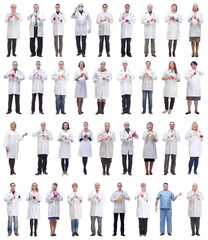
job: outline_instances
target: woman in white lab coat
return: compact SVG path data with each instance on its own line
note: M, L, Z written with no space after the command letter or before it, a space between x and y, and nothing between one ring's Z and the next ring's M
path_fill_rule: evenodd
M178 83L180 80L180 75L178 71L177 70L176 64L174 61L170 61L169 64L168 70L167 70L163 73L162 80L166 81L165 82L163 94L164 98L165 110L162 112L164 113L168 112L168 114L171 114L172 111L174 106L175 100L176 96L177 98L178 90ZM170 99L170 106L169 103L169 97Z
M26 133L21 136L20 135L17 131L16 133L16 126L17 126L15 122L13 122L10 124L10 128L11 130L7 132L5 137L4 146L6 148L7 156L8 160L9 158L10 174L11 175L16 174L14 171L15 160L18 159L19 146L19 142L23 140L25 135L26 137L27 135L27 133Z
M146 174L147 175L153 175L152 170L154 162L157 157L157 155L156 144L155 144L158 140L158 138L157 133L153 131L153 124L154 123L151 122L147 123L147 131L144 132L142 137L145 142L144 141L143 156L145 164Z
M191 42L192 52L192 57L196 56L197 58L198 56L198 52L199 44L201 36L201 25L203 22L203 17L200 11L199 10L198 4L194 4L192 8L192 12L189 14L188 21L190 23L189 32L189 41Z
M188 106L188 112L186 112L186 114L190 114L191 112L191 107L192 101L194 101L195 109L195 113L198 114L199 114L198 109L198 101L201 100L201 92L200 79L204 74L204 73L198 70L197 67L198 63L194 61L192 62L191 63L191 70L187 71L185 78L187 81L187 89L186 98Z
M200 222L200 218L202 215L202 205L201 203L204 199L202 192L198 191L198 184L196 183L195 182L192 186L192 191L188 192L187 194L187 198L189 202L188 207L188 217L190 217L191 228L193 237L195 235L200 236L199 232Z
M198 125L195 121L194 123L193 121L191 129L188 131L187 132L185 136L185 139L187 139L189 143L189 154L190 158L189 163L189 169L188 174L191 174L192 168L194 163L194 174L198 174L197 171L199 159L200 155L201 157L202 146L202 142L204 139L204 137L201 131L198 130Z
M112 76L110 71L106 69L106 62L102 61L100 64L100 68L97 69L99 70L96 70L93 76L93 81L95 84L95 97L97 100L97 105L98 109L96 114L104 114L104 109L106 101L106 100L109 96L109 81L113 80L112 79Z
M137 192L135 196L135 200L137 200L136 217L138 218L139 222L139 230L140 236L146 236L147 232L147 229L148 219L150 216L150 210L151 194L146 191L146 185L145 183L141 183L141 191Z
M169 53L169 57L171 57L172 45L172 41L173 43L173 51L172 53L174 58L175 56L175 52L177 44L177 40L179 40L180 31L180 27L179 24L182 23L182 18L181 14L177 12L178 8L176 4L172 4L171 7L171 11L170 13L166 15L165 20L168 24L167 37L168 41Z
M7 23L7 35L8 43L7 47L8 51L7 57L10 57L11 51L12 48L12 53L16 58L16 43L18 38L19 40L20 36L20 28L19 24L22 20L20 13L16 13L16 8L18 7L14 4L11 4L10 9L11 7L11 13L8 13L5 18L5 22Z
M68 122L64 122L62 125L62 129L59 133L57 140L60 142L59 149L59 158L61 158L61 164L63 172L62 175L66 174L67 175L68 175L67 170L68 170L69 160L71 157L71 142L75 141L74 140L72 133L70 129L69 123Z
M79 236L78 232L79 220L81 218L82 214L82 204L83 200L82 193L81 195L78 191L77 193L78 185L77 183L73 183L72 186L73 191L67 196L67 201L69 204L69 209L70 213L71 223L72 236Z
M37 236L37 233L38 219L40 219L40 202L42 201L41 198L39 191L38 185L37 183L33 183L31 187L31 191L28 194L26 200L29 202L28 207L27 218L30 219L30 227L31 233L30 231L30 236L33 236L33 226L34 228L34 236Z
M75 94L75 98L77 98L77 99L78 114L83 114L82 110L83 100L85 98L87 98L87 91L86 80L88 80L88 72L84 69L85 67L85 63L82 61L80 61L78 65L79 69L75 72L74 79L76 82Z

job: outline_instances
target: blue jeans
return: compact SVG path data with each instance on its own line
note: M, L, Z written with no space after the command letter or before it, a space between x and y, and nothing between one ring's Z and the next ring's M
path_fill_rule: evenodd
M148 104L149 112L153 111L152 110L152 95L153 91L145 91L147 90L144 91L143 89L142 93L143 97L142 104L143 108L143 112L146 112L146 104L147 94L148 96Z
M165 222L167 222L167 233L172 233L172 210L170 207L169 209L165 208L161 208L160 211L160 233L164 234L165 232Z
M72 219L71 222L71 227L72 233L78 232L79 219Z
M65 172L67 172L69 163L69 159L65 158L61 158L61 162L62 170Z
M8 216L8 233L12 233L12 220L14 223L14 233L18 233L18 216Z
M198 173L197 172L198 165L199 157L190 157L189 166L189 173L191 173L193 165L194 163L194 173Z
M65 104L65 99L66 95L55 95L56 99L56 112L59 113L61 109L62 114L64 112Z

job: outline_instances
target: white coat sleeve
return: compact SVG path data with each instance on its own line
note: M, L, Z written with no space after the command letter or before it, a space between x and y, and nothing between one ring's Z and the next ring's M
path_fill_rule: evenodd
M129 201L130 199L129 194L128 196L127 192L124 191L123 197L124 199Z
M154 17L155 18L155 22L158 23L159 21L159 19L156 13Z
M192 192L188 192L186 197L188 200L192 200L194 197L193 198L193 193Z
M57 79L59 76L58 72L54 72L52 76L51 75L52 80L57 80Z
M105 203L106 202L106 198L104 193L103 193L100 199L100 200L101 203Z
M112 80L112 76L111 71L108 70L108 78L110 82Z
M47 78L47 75L45 71L42 71L42 74L41 79L43 80L47 80L48 76Z
M72 132L70 132L69 139L73 142L74 142L74 138Z
M145 13L142 17L141 22L143 24L148 25L149 23L147 21L146 15Z
M200 192L199 195L201 201L205 200L204 199L202 192Z
M34 80L33 79L35 75L35 71L34 70L30 73L29 78L30 80Z
M95 193L91 192L90 193L88 196L88 201L93 201L94 199L94 194Z
M143 134L142 139L145 140L148 138L146 136L147 134L146 130Z
M177 142L179 142L181 140L180 135L177 131L176 136Z
M52 133L49 131L48 132L48 137L49 141L52 141L53 139Z
M87 18L88 30L91 31L91 19L89 14L87 14Z
M57 138L57 142L58 140L60 143L60 139L62 139L62 136L60 131Z
M120 134L120 140L123 142L128 142L128 136L126 134L126 137L123 131L121 131Z
M37 136L39 132L40 131L37 131L33 133L32 134L33 137L37 137Z
M100 14L98 14L96 19L96 23L99 24L100 24L102 19L101 18Z
M190 14L189 12L188 21L190 24L192 21L193 13L192 11Z
M12 199L10 197L8 193L6 193L4 199L4 201L8 203L9 204L13 203L12 202Z
M62 14L62 20L61 18L63 24L64 22L65 24L66 20L65 14Z
M8 79L10 77L11 71L9 71L4 75L4 79Z
M16 75L18 79L18 81L21 81L25 79L24 75L21 71L17 71L16 74Z
M108 22L113 23L114 22L112 14L110 14L110 21Z
M31 200L30 199L30 193L28 193L26 200L27 201Z
M199 23L203 23L203 17L201 12L200 11L199 18Z
M51 17L51 22L53 23L57 20L54 20L55 16L55 14L52 14Z
M158 136L156 132L155 133L155 137L156 143L158 140Z
M168 142L168 136L167 132L165 132L162 138L162 140L166 142L167 140Z
M44 22L46 19L44 14L42 12L39 18L39 21L42 22Z
M113 191L113 193L110 199L111 202L116 202L117 201L117 197L115 193Z
M71 195L70 193L67 197L67 203L72 204Z
M93 132L91 130L89 138L90 136L91 140L92 142L93 140Z
M191 136L191 132L189 131L188 130L185 136L185 139L189 141L190 141L194 138Z
M117 75L117 78L116 79L121 82L123 81L123 74L121 70Z
M131 15L131 19L130 23L133 24L136 22L136 19L134 15L132 13Z
M170 17L168 13L165 18L165 22L168 23L170 21Z
M97 81L97 72L96 70L93 76L93 81Z
M191 79L192 71L190 70L186 72L185 77L186 80L190 80Z
M7 132L5 138L4 142L4 146L5 148L9 146L9 132Z
M156 71L152 71L152 72L151 76L153 80L157 80L157 76L155 72Z
M182 21L182 15L180 13L178 17L178 22L181 23L182 23L183 19Z
M139 76L139 77L142 81L144 79L144 75L145 71L143 70Z
M63 195L62 197L61 193L58 194L58 199L59 201L63 201Z
M113 131L111 138L113 139L110 141L115 142L116 140L115 133Z
M52 193L48 193L46 197L46 201L47 203L51 203L55 200L54 199L51 194Z
M121 23L124 22L124 19L122 18L123 14L120 14L119 19L120 24Z
M103 133L101 131L98 135L97 140L99 143L101 142L103 137Z

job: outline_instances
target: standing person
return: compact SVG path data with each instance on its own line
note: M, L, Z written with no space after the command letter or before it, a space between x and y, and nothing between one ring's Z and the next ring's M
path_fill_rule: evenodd
M11 53L11 49L12 50L12 54L14 57L18 56L16 54L16 47L17 39L21 38L20 37L20 24L19 24L22 20L21 15L20 13L16 13L17 4L11 4L10 9L11 7L11 13L8 13L5 18L5 22L7 23L7 40L8 38L7 48L8 52L7 57L10 57Z
M188 21L190 23L189 32L189 40L191 43L192 53L192 57L198 57L199 41L200 43L201 33L201 25L203 22L203 17L200 11L199 10L198 4L194 4L192 8L192 12L189 14Z
M109 81L113 80L112 79L112 76L110 71L106 69L106 62L102 61L100 64L100 67L95 72L93 76L93 81L95 84L95 98L97 99L97 103L98 109L96 114L104 114L104 109L106 102L106 100L109 96Z
M30 221L30 227L31 233L30 231L30 236L33 236L33 225L34 227L34 236L37 236L37 231L38 221L40 218L40 202L42 201L41 198L39 191L38 185L37 183L33 183L31 187L31 190L27 196L26 200L29 202L28 207L27 217Z
M177 70L176 64L174 61L170 61L169 64L168 70L167 70L163 73L162 80L164 80L165 81L163 93L164 98L165 110L162 112L165 113L171 114L172 111L174 106L175 100L178 94L178 84L177 84L180 80L180 75L178 71ZM169 103L169 97L170 99L170 106Z
M136 215L139 221L139 230L140 236L146 236L147 232L148 219L150 216L150 209L151 195L150 193L146 191L146 185L145 183L141 183L141 191L137 192L135 196L135 200L137 200L137 202Z
M68 72L69 71L66 71L64 67L64 63L63 61L59 61L59 67L58 71L55 71L52 76L51 78L55 81L54 90L55 95L56 99L56 114L59 114L61 110L62 115L63 114L67 114L65 112L65 101L67 90L67 81L71 80L70 79L70 76Z
M159 21L159 19L153 10L153 6L152 4L148 4L147 8L147 12L143 15L141 22L143 25L144 23L144 36L145 42L144 51L145 57L147 57L149 53L149 41L151 41L151 53L153 57L156 57L155 43L156 31L156 23L160 22Z
M103 175L110 175L109 171L112 160L114 147L113 144L116 141L115 134L114 132L110 130L110 123L106 122L104 125L104 127L105 129L100 132L97 138L97 140L100 144L100 148L99 155L100 156L103 170Z
M87 175L87 171L86 167L87 165L88 157L92 157L92 152L91 143L93 140L93 135L92 131L89 130L88 126L88 122L84 122L83 125L84 129L80 132L79 137L79 139L78 139L80 143L79 150L79 156L82 157L83 168L83 172L86 176Z
M202 204L201 204L204 199L202 192L198 191L198 185L197 183L193 183L192 186L192 191L188 192L187 195L186 199L187 198L189 202L188 207L188 217L190 217L190 221L192 233L192 237L193 236L195 235L200 236L199 232L200 224L200 218L202 215Z
M77 183L73 183L72 186L73 191L67 196L67 201L69 204L70 216L71 220L71 224L72 236L79 236L78 232L79 220L81 218L82 214L82 204L83 200L82 193L81 195L78 191L77 193L78 185Z
M152 104L153 86L154 80L157 80L157 76L155 72L155 71L150 68L151 67L151 63L150 61L146 61L146 67L141 73L139 77L142 81L142 105L143 109L142 114L145 114L146 112L146 107L147 95L148 97L148 104L149 114L152 114Z
M41 125L41 130L37 131L32 134L33 137L37 137L37 147L38 165L38 172L34 175L41 175L42 173L47 175L48 174L46 170L47 168L47 159L49 152L49 141L52 141L53 139L51 132L46 129L46 124L45 122L41 122L40 127Z
M179 140L180 142L180 137L179 133L175 130L175 124L174 122L170 122L169 127L171 128L166 132L164 134L162 139L166 144L165 149L165 153L164 170L164 175L166 175L168 174L169 164L169 159L171 155L171 165L170 170L171 174L176 175L175 170L176 164L177 148L177 144Z
M122 64L122 70L118 73L117 78L118 81L120 81L121 92L122 102L122 114L128 113L126 114L131 114L130 110L131 104L132 86L132 80L135 79L134 75L131 70L128 69L128 64L125 60Z
M84 5L82 4L78 4L78 7L76 7L71 17L73 20L74 18L76 22L75 31L76 40L77 52L77 56L82 55L82 57L85 57L86 47L86 43L87 33L91 33L91 22L90 15L86 12L84 10ZM82 44L79 43L83 42L82 43Z
M192 63L191 61L191 70L187 71L185 78L187 81L187 87L186 96L188 108L188 112L186 112L186 114L190 114L191 112L191 107L192 101L194 101L195 109L195 113L198 114L199 114L198 109L198 101L201 100L201 89L200 78L203 77L204 73L201 71L197 69L197 62L193 61Z
M95 236L96 234L95 222L97 218L98 226L97 235L100 236L102 236L102 227L103 209L103 204L104 204L106 200L105 195L101 190L100 192L100 183L95 183L95 190L91 192L90 193L87 200L91 202L90 212L91 222L91 230L92 234L89 236Z
M51 235L52 236L56 236L55 229L56 231L57 221L58 219L59 221L60 213L60 201L64 200L61 194L57 189L58 188L58 184L57 183L53 183L52 186L52 190L48 193L46 197L46 201L48 204L48 217L50 225Z
M65 15L61 12L60 11L60 4L56 4L55 7L56 11L51 17L51 21L53 24L53 28L54 44L56 56L57 58L59 54L60 57L62 57L63 42L64 28L64 23L66 22Z
M130 124L127 122L124 123L124 128L120 133L120 139L122 143L121 148L122 161L123 169L123 174L126 174L127 171L129 175L132 175L132 168L134 149L134 144L133 146L134 139L138 139L139 137L135 131L130 130ZM128 158L128 168L127 165L127 156Z
M8 160L9 158L10 174L11 175L16 175L16 173L14 171L15 160L18 159L19 146L19 142L23 140L26 135L27 137L27 133L26 133L21 136L20 135L16 130L17 125L15 124L17 123L13 122L10 125L10 131L7 132L5 137L4 146L6 148L7 156Z
M99 13L97 16L96 22L99 26L98 34L99 36L99 53L98 57L102 57L103 47L104 40L105 40L105 44L106 48L107 57L110 57L110 34L111 36L110 27L111 23L113 23L113 19L112 15L108 12L107 13L108 7L107 3L102 5L103 12Z
M166 15L165 20L168 24L167 37L168 41L169 55L170 58L173 54L173 57L175 57L175 53L177 44L177 42L179 39L180 32L180 28L179 24L182 23L182 17L180 13L177 12L178 8L176 4L172 4L171 7L171 12ZM172 46L173 45L173 51L171 56ZM173 44L172 43L173 41Z
M12 69L7 72L4 76L4 79L9 79L8 94L8 110L6 114L10 114L12 112L12 108L13 96L15 96L15 110L17 114L22 114L20 111L20 91L21 81L25 79L25 78L22 72L18 69L18 65L17 61L13 61L12 64Z
M132 30L132 26L136 21L136 20L133 14L129 12L130 10L130 6L129 4L125 4L124 8L125 10L125 12L121 14L120 13L119 21L121 24L121 57L124 57L126 53L128 57L132 57L131 52L131 48Z
M62 176L65 174L68 175L67 170L68 170L69 160L71 157L71 144L74 140L72 133L70 129L69 123L68 122L64 122L62 125L62 129L59 133L57 140L60 142L59 149L59 158L61 158L61 162L62 170L63 171Z
M192 168L194 164L194 174L198 174L197 171L199 159L200 155L201 157L202 146L202 142L204 139L204 137L201 131L198 130L198 125L195 121L194 123L193 121L191 129L188 131L187 132L185 136L185 139L188 140L189 144L189 154L190 158L189 163L189 169L188 174L191 174Z
M8 236L11 236L12 234L12 222L14 222L14 234L15 236L19 236L18 229L18 225L19 205L19 201L21 201L22 200L20 195L16 190L16 185L15 183L11 183L10 186L10 190L9 192L5 194L4 201L7 202L7 206L8 222Z
M37 96L38 94L39 104L39 112L40 114L44 114L43 111L43 106L42 108L43 103L43 99L44 85L44 81L47 80L47 75L44 70L41 69L41 63L40 61L36 61L36 69L32 71L30 75L29 74L29 79L33 80L32 81L32 99L31 110L31 114L34 114L35 110L36 95Z
M83 114L82 110L83 100L85 98L87 98L87 91L86 80L89 80L88 73L84 68L85 68L85 63L82 61L80 61L78 65L79 69L75 72L74 79L76 82L75 94L75 98L77 98L78 115L79 114Z
M30 46L31 56L29 57L33 57L37 55L38 57L42 57L43 41L44 31L43 27L43 23L46 19L45 18L44 13L40 12L39 10L39 6L38 4L34 4L33 7L34 11L28 16L27 20L30 21L29 31L30 33ZM37 49L36 51L35 41L37 37Z
M117 225L118 217L120 214L121 226L121 236L125 236L124 231L124 221L126 209L125 205L125 201L128 200L129 202L130 198L126 192L122 190L122 183L119 182L117 185L118 190L114 191L112 195L110 200L114 203L114 225L113 236L116 236L117 234Z

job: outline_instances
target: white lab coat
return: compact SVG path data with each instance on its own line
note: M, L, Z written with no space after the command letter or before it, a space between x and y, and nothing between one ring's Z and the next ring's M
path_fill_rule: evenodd
M70 76L68 72L63 69L64 70L60 69L59 70L54 72L51 78L55 81L54 90L55 95L66 95L67 91L67 81L71 80L70 79Z
M86 80L85 76L84 75L77 80L75 79L83 74L81 73L80 69L79 69L75 72L74 79L76 82L75 94L75 98L87 98L87 88L86 81L87 79L88 80L88 72L85 70L83 70L83 72L87 77L87 78Z
M110 82L112 80L112 76L110 71L108 70L101 72L103 71L100 71L96 70L93 76L93 81L96 81L95 86L95 98L98 99L107 99L109 96L109 81L108 83L105 79L104 81L103 78L107 78Z
M40 219L40 202L42 201L41 198L40 193L38 192L33 193L32 191L29 193L28 194L26 200L29 201L28 207L27 218L28 219ZM35 199L32 198L35 197ZM31 200L30 198L31 196Z
M44 13L43 13L39 11L38 10L37 15L36 14L36 12L34 12L30 15L28 16L27 20L30 21L29 31L30 33L30 38L34 38L34 31L35 21L36 17L35 16L40 19L37 19L38 30L37 33L37 37L43 37L44 35L44 27L43 23L46 19L45 18Z
M182 18L181 14L177 13L172 13L172 12L168 14L167 14L165 18L165 22L169 23L168 24L167 35L167 39L170 40L179 40L180 31L180 27L179 24L182 23ZM172 17L172 16L175 18L170 20L170 17ZM177 19L178 19L178 21L174 20Z
M205 74L197 69L195 70L192 69L188 71L187 72L185 76L186 81L187 79L187 88L186 95L190 97L197 97L201 96L201 90L200 77L201 77ZM192 74L196 73L195 75L191 76Z
M53 136L52 136L51 132L45 129L44 131L40 130L33 133L32 135L33 137L37 137L37 152L38 156L40 154L44 154L48 155L49 153L49 141L52 141L53 140Z
M137 192L135 196L135 200L137 200L136 215L137 218L149 218L150 216L150 206L151 198L151 194L147 192Z
M67 201L69 204L69 208L70 216L71 220L76 219L80 219L82 215L82 205L83 199L82 195L78 192L71 192L67 197ZM73 201L72 199L73 197Z
M201 203L204 199L202 192L201 192L197 190L194 196L194 192L193 190L187 193L187 197L185 197L189 200L188 209L188 217L201 217L202 215L202 205ZM199 196L196 196L197 195Z
M139 77L142 81L142 90L145 91L153 91L153 86L154 80L157 80L157 76L155 72L156 71L154 71L151 69L144 69L141 73Z
M178 71L177 73L177 75L173 69L173 73L170 69L167 70L163 73L162 79L167 76L169 75L175 78L173 79L171 78L170 78L166 80L164 80L165 82L163 93L163 96L166 97L176 98L178 94L178 83L175 79L176 78L178 78L180 82L180 75Z
M102 12L98 14L96 19L96 23L99 24L99 28L98 33L99 36L109 36L111 35L110 26L112 22L113 24L113 19L112 15L108 12Z
M60 142L59 149L59 158L65 158L70 159L71 157L71 141L73 142L74 140L71 130L66 130L68 131L61 130L59 133L57 140ZM61 142L60 140L61 138Z
M87 36L87 32L89 31L90 33L91 29L91 21L90 16L87 12L83 11L82 15L79 11L76 11L75 15L70 16L72 17L70 18L75 19L76 23L75 28L75 36ZM87 28L88 26L88 30Z
M47 195L46 197L46 201L48 204L48 218L57 217L59 218L60 216L60 201L64 200L63 199L63 198L60 192L53 193L51 190ZM56 193L57 197L55 199L55 195Z
M114 204L114 213L125 213L126 211L125 202L126 200L130 200L130 198L127 193L128 192L126 192L122 190L117 190L115 191L114 191L110 199Z
M122 14L120 14L119 21L121 24L121 39L130 38L132 38L132 26L136 21L136 20L133 14L131 13L125 13L125 12ZM124 19L122 18L124 15Z
M96 192L96 190L95 190L91 192L88 197L88 201L92 202L91 203L90 210L90 216L103 217L103 204L104 204L106 200L105 195L104 193L100 191Z
M125 95L126 94L131 95L132 93L132 80L135 79L134 74L128 69L126 69L126 72L123 68L118 74L117 76L117 80L120 81L121 95Z
M9 192L5 194L4 201L8 202L7 203L7 212L8 216L18 216L19 205L19 201L21 201L22 200L20 195L19 193L15 191L14 195L10 190Z
M166 142L165 149L165 154L168 154L177 155L177 142L180 141L180 136L178 132L174 130L170 130L170 128L168 131L164 133L162 140L165 142Z
M29 79L32 80L32 94L39 93L43 94L44 90L44 80L47 80L47 75L44 70L40 69L37 69L33 70L29 76Z
M20 88L21 84L20 84L22 80L26 79L25 78L23 74L20 70L18 70L17 68L16 73L13 69L9 71L4 75L4 79L9 79L8 94L13 94L20 95ZM14 74L14 77L11 76Z
M189 156L192 157L199 157L201 156L202 146L202 142L204 139L204 137L200 138L202 137L199 137L204 135L199 131L190 130L186 132L185 139L187 139L189 143Z
M144 24L144 38L147 39L155 39L156 35L156 23L160 22L159 21L159 19L157 15L153 12L151 14L147 11L142 17L141 23Z
M79 135L79 139L78 140L80 141L79 150L79 154L77 154L81 157L92 157L92 154L91 141L93 141L93 135L92 131L88 130L86 133L84 130L82 130ZM85 133L86 134L88 135L88 138L84 138ZM79 140L82 139L81 141Z
M152 132L147 138L146 136L149 132L148 130L143 133L143 140L145 140L144 144L143 153L143 158L146 159L157 159L157 152L156 145L154 139L156 139L156 143L158 141L158 137L156 132L152 131ZM150 136L154 135L154 138Z
M121 148L121 154L124 155L133 155L134 153L134 144L133 146L134 139L138 139L139 137L136 132L136 131L129 130L129 134L125 129L120 132L120 139L122 143ZM135 137L132 136L132 134L135 134Z
M65 16L61 11L58 15L57 13L52 14L51 19L52 24L53 22L53 36L63 36L64 34L64 24L66 21Z
M7 39L19 39L20 37L20 26L19 24L22 20L20 13L16 13L16 15L19 19L18 21L15 17L14 15L13 17L11 13L8 13L5 18L5 22L7 23ZM8 20L9 16L10 18L9 23Z
M188 21L190 23L189 32L189 37L201 37L201 23L203 23L203 17L201 13L201 12L198 11L195 16L194 15L194 12L192 12L189 14ZM193 15L195 17L192 18L192 17ZM199 17L199 21L197 20Z

